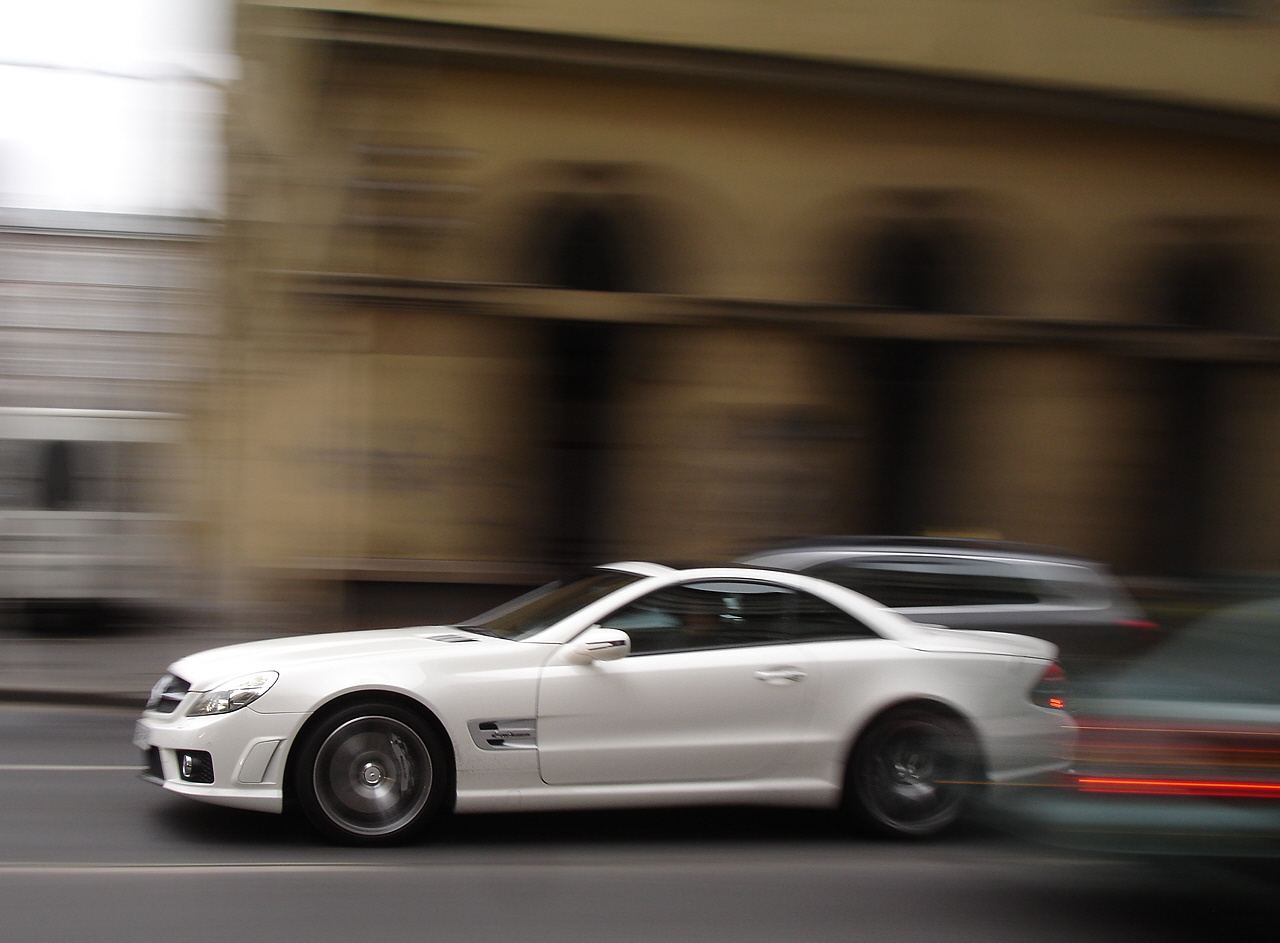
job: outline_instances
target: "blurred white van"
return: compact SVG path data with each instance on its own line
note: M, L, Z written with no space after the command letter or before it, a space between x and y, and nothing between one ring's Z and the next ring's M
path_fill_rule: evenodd
M11 611L30 616L32 624L56 624L69 618L88 628L108 611L116 614L172 600L180 573L180 517L177 513L182 418L172 414L135 411L0 407L0 597Z

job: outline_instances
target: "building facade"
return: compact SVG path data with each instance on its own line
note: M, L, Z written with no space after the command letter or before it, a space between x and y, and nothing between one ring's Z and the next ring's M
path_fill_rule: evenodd
M719 558L775 537L827 533L980 534L1059 545L1108 560L1125 573L1179 575L1280 570L1280 465L1280 26L1266 1L918 0L882 8L849 0L656 2L639 7L591 0L446 5L422 0L243 0L236 37L244 72L230 94L230 273L217 396L203 436L217 452L210 544L235 595L325 592L381 582L504 588L534 581L551 566L620 557Z

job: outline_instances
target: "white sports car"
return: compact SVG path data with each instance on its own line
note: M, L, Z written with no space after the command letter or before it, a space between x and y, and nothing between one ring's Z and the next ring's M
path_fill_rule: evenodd
M1015 635L938 629L915 624L854 592L802 574L737 566L678 569L650 563L618 563L549 585L461 625L334 633L234 645L182 658L156 685L134 738L147 759L144 777L176 793L212 803L278 812L294 803L331 840L379 845L409 839L443 813L737 803L830 807L883 834L912 837L934 834L954 822L979 783L1025 781L1066 767L1075 727L1063 708L1062 676L1051 643Z

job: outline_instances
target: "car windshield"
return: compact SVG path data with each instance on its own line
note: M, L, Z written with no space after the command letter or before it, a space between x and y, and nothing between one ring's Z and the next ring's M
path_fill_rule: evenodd
M525 639L551 626L591 603L602 598L618 589L642 578L636 574L613 571L596 570L575 577L550 583L459 625L479 633L514 640Z

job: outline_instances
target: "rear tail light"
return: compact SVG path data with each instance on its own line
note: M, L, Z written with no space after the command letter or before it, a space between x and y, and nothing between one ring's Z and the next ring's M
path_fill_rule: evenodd
M1154 643L1162 637L1161 628L1158 623L1147 619L1123 619L1119 621L1119 625L1130 631L1134 638L1141 643L1148 644Z
M1060 710L1066 710L1066 691L1067 681L1066 674L1058 663L1052 663L1045 669L1037 683L1031 691L1031 701L1039 707Z

